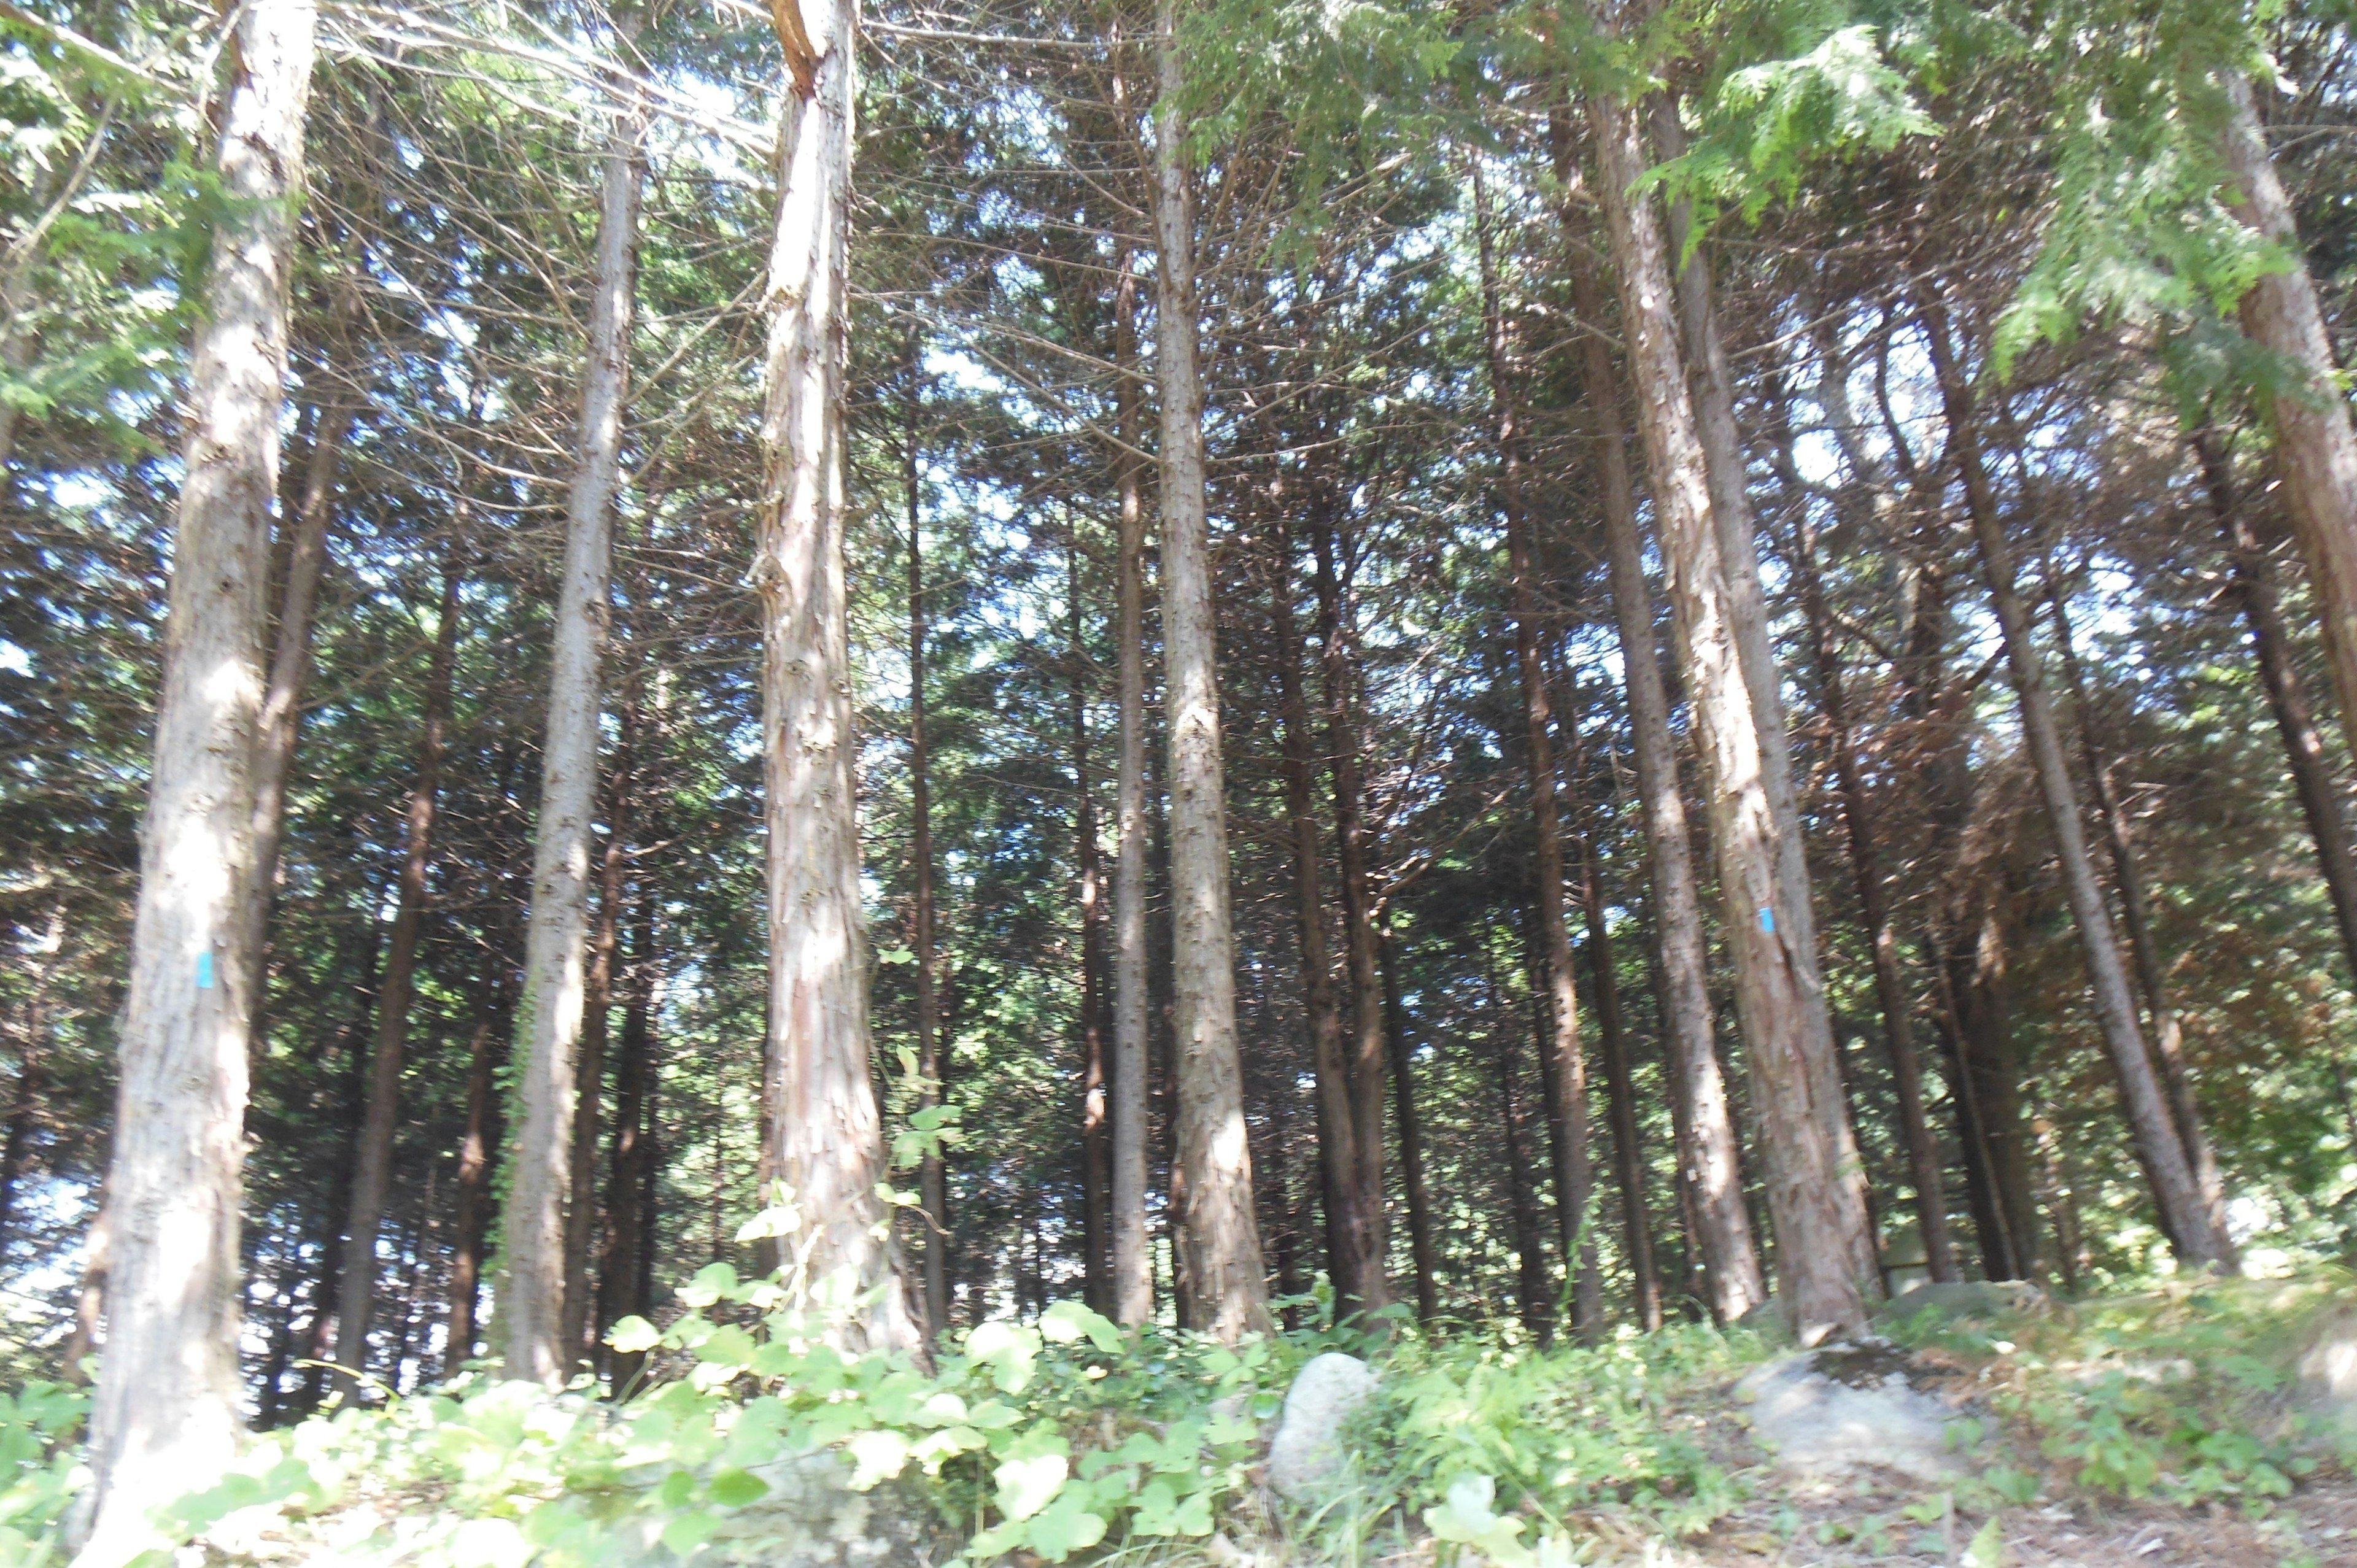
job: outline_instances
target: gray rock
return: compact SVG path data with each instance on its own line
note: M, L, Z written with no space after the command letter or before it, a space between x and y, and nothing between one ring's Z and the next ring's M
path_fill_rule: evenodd
M1268 1484L1281 1496L1294 1502L1307 1501L1341 1468L1346 1455L1340 1442L1341 1428L1376 1390L1378 1378L1363 1360L1345 1354L1330 1352L1317 1356L1303 1368L1287 1394L1267 1459Z
M2046 1294L2036 1283L2026 1281L1972 1281L1922 1283L1886 1302L1877 1308L1876 1316L1886 1321L1907 1321L1930 1309L1944 1319L1985 1318L2032 1311L2046 1302Z
M2357 1431L2357 1308L2327 1312L2316 1326L2313 1340L2298 1364L2301 1391L2321 1414L2342 1427Z
M1945 1428L1955 1413L1945 1401L1913 1385L1906 1359L1883 1341L1830 1346L1783 1357L1755 1369L1736 1385L1736 1397L1750 1403L1754 1437L1771 1450L1780 1467L1808 1477L1835 1477L1865 1467L1883 1467L1930 1483L1953 1475L1955 1465L1945 1441Z

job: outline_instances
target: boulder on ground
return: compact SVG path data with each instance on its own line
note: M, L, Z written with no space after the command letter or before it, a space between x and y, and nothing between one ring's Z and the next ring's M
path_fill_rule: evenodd
M1907 1359L1885 1341L1828 1346L1780 1358L1750 1371L1735 1387L1736 1397L1750 1403L1754 1438L1771 1450L1780 1467L1806 1477L1835 1477L1869 1466L1890 1470L1932 1483L1951 1476L1954 1467L1944 1431L1956 1413L1944 1400L1914 1385Z
M1983 1318L2034 1310L2047 1300L2044 1291L2033 1282L2015 1280L1922 1283L1878 1305L1875 1316L1886 1321L1907 1321L1926 1311L1934 1311L1943 1319Z
M2357 1430L2357 1307L2328 1311L2316 1322L2309 1346L2298 1363L2301 1391L2318 1410L2331 1422Z
M1307 1501L1340 1471L1346 1456L1340 1442L1340 1430L1377 1388L1377 1375L1359 1358L1330 1351L1317 1357L1302 1367L1286 1396L1267 1460L1267 1478L1273 1489L1290 1501Z

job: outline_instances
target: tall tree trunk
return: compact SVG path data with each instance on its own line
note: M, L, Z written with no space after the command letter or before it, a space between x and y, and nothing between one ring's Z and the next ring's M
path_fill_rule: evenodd
M1165 651L1171 805L1174 983L1178 1084L1178 1167L1186 1184L1180 1242L1199 1317L1192 1326L1229 1341L1269 1328L1265 1273L1257 1233L1235 1015L1232 922L1219 702L1211 556L1206 511L1193 194L1182 145L1186 130L1178 107L1184 83L1176 32L1178 0L1157 0L1156 49L1158 74L1153 200L1157 245L1157 372L1160 383Z
M2184 1056L2181 1022L2170 1002L2147 886L2131 843L2126 815L2106 764L2089 693L2078 662L2062 580L2049 558L2048 602L2055 633L2055 648L2076 713L2083 762L2114 869L2114 878L2137 980L2145 1000L2149 1036L2181 1141L2206 1209L2222 1217L2225 1208L2222 1178L2201 1114L2192 1078Z
M358 915L366 930L361 949L351 961L359 974L352 990L352 1011L338 1024L333 1042L315 1058L315 1069L325 1087L327 1063L342 1063L329 1111L331 1161L327 1190L330 1214L339 1217L328 1225L318 1255L318 1272L312 1297L305 1375L297 1406L307 1413L317 1410L327 1391L326 1369L334 1350L333 1332L339 1316L347 1244L343 1220L349 1216L365 1110L368 1058L359 1042L376 1004L384 945L384 924L378 917L384 887L381 885L368 888Z
M345 1233L347 1238L336 1339L336 1361L344 1369L337 1382L348 1401L358 1396L358 1376L364 1369L378 1274L376 1243L390 1182L416 955L425 911L433 854L433 834L457 648L461 576L453 548L445 547L437 625L426 675L416 772L404 815L404 853L377 1011L377 1028Z
M572 1183L576 1069L587 1003L587 908L598 765L600 671L610 616L612 530L628 391L642 171L643 105L634 88L619 85L605 156L597 268L582 391L578 451L568 502L566 546L557 608L523 983L520 1125L505 1208L504 1277L499 1312L506 1376L555 1388L571 1376L578 1348L565 1337L565 1208Z
M754 577L761 597L769 940L768 1055L773 1090L766 1108L765 1167L794 1191L810 1234L790 1240L789 1256L807 1248L807 1280L838 1284L856 1305L833 1333L846 1349L921 1348L921 1304L909 1301L877 1187L889 1167L869 1066L871 1044L856 808L856 757L845 574L844 397L848 324L847 256L857 0L810 0L778 13L804 22L806 40L785 39L796 85L785 101L779 146L780 195L768 282L769 330L762 435L766 469Z
M1075 832L1082 946L1080 1013L1083 1211L1083 1272L1085 1298L1092 1309L1106 1314L1111 1306L1109 1238L1111 1176L1102 983L1103 936L1099 844L1087 715L1089 660L1082 634L1081 559L1076 523L1068 520L1067 598L1071 669L1071 710L1075 790Z
M590 938L583 1025L576 1059L575 1101L564 1236L564 1302L559 1336L569 1355L568 1374L579 1369L585 1357L594 1361L596 1348L591 1330L591 1251L597 1226L597 1174L599 1163L599 1132L622 908L626 897L623 871L635 807L640 694L634 671L619 710L617 750L607 779L606 843L599 863L597 918Z
M91 1414L88 1561L120 1561L149 1543L148 1510L208 1483L235 1454L240 1425L238 1247L248 1042L259 964L244 914L253 874L253 752L264 691L262 642L287 350L289 291L303 174L303 132L317 16L312 0L256 0L238 16L216 166L224 198L193 349L185 421L187 435L126 1001L119 1037L119 1073L108 1206L113 1224L107 1350Z
M274 897L285 814L286 785L297 741L303 698L311 670L314 614L326 561L326 541L333 512L341 450L356 420L358 398L352 389L337 387L333 368L323 377L326 402L320 404L288 544L269 672L256 725L252 817L253 871L245 886L241 916L246 941L258 967L266 963L269 915ZM350 336L360 312L357 285L347 277L337 284L328 345L349 366L352 355ZM259 1035L266 970L257 967L254 1031Z
M642 1255L651 1239L645 1228L642 1197L651 1165L651 1125L649 1114L655 1070L652 1018L658 986L655 928L657 897L644 875L636 894L627 1002L617 1064L613 1148L605 1207L608 1220L599 1258L599 1294L593 1338L601 1342L611 1325L627 1316L645 1316L651 1305L640 1292ZM617 1398L630 1392L644 1368L644 1352L613 1352L608 1364L609 1384Z
M2337 376L2330 342L2289 201L2278 177L2258 115L2250 81L2237 68L2219 72L2231 108L2222 150L2244 199L2234 207L2237 217L2290 256L2289 267L2257 278L2240 304L2244 330L2255 340L2299 366L2309 383L2267 395L2287 498L2309 565L2331 676L2345 725L2357 725L2357 429Z
M1632 1303L1641 1326L1649 1333L1663 1326L1662 1294L1646 1193L1644 1165L1639 1136L1631 1062L1593 838L1581 818L1587 786L1576 725L1562 721L1571 764L1575 841L1578 852L1577 884L1587 934L1587 949L1606 1076L1609 1111L1613 1131L1615 1174L1623 1199L1623 1241L1631 1278Z
M1523 1326L1542 1347L1552 1340L1554 1296L1550 1280L1516 1060L1522 1026L1519 1010L1504 1003L1491 981L1490 996L1495 1075L1506 1152L1509 1207L1517 1259L1517 1296ZM1533 1025L1542 1048L1548 1042L1543 999L1534 1010Z
M2074 785L2070 778L2027 612L2017 589L2013 559L1993 487L1980 456L1971 390L1955 360L1945 308L1928 290L1920 302L1925 345L1939 385L1949 434L2018 697L2024 736L2034 767L2089 975L2093 1008L2120 1085L2126 1112L2163 1222L2179 1256L2189 1263L2231 1268L2235 1251L2222 1213L2205 1202L2147 1047L2104 899L2086 852Z
M1437 1251L1423 1155L1423 1132L1415 1100L1412 1057L1406 1034L1406 1016L1394 972L1395 950L1387 925L1379 929L1382 941L1379 957L1387 1052L1398 1131L1401 1173L1408 1213L1419 1322L1430 1325L1439 1316Z
M1327 938L1318 827L1314 808L1314 754L1300 672L1305 648L1290 603L1293 565L1289 539L1274 576L1272 602L1286 819L1292 843L1295 898L1306 1028L1310 1039L1317 1095L1317 1128L1337 1322L1383 1305L1387 1295L1380 1280L1382 1266L1361 1181L1355 1111Z
M1860 767L1841 651L1826 601L1817 559L1815 526L1807 514L1807 491L1794 465L1789 423L1779 400L1773 413L1779 424L1773 451L1780 480L1793 504L1792 545L1787 563L1800 591L1849 855L1860 918L1868 943L1899 1113L1900 1138L1907 1155L1928 1272L1935 1282L1959 1279L1949 1230L1942 1157L1928 1120L1922 1087L1922 1072L1912 1028L1912 1004L1900 967L1896 934L1888 910L1885 878Z
M1847 1127L1813 951L1796 945L1787 908L1807 903L1806 886L1792 886L1775 840L1792 825L1774 821L1760 778L1760 721L1740 675L1717 536L1709 518L1707 478L1679 362L1664 241L1651 204L1628 193L1648 162L1631 114L1619 101L1599 95L1589 105L1602 172L1601 195L1621 295L1621 318L1649 464L1680 653L1692 702L1742 1015L1761 1117L1780 1262L1801 1325L1856 1327L1864 1322L1863 1285L1875 1266L1860 1194L1841 1167ZM1765 1298L1712 1036L1701 929L1633 512L1627 486L1606 487L1614 598L1629 680L1656 897L1657 928L1688 1124L1682 1142L1699 1210L1715 1313L1730 1319ZM1609 358L1589 352L1582 374L1592 389L1609 389ZM1600 413L1616 400L1591 392L1590 405ZM1603 460L1612 464L1620 445L1606 441ZM1600 300L1582 311L1600 319Z
M447 1288L448 1300L444 1375L454 1375L476 1353L480 1268L490 1221L492 1152L500 1144L500 1106L495 1079L501 1067L511 1018L512 978L504 949L490 955L491 972L481 981L476 1025L470 1040L463 1133L459 1148Z
M1593 1187L1585 1056L1579 1036L1576 979L1564 905L1565 885L1546 676L1539 647L1537 563L1523 497L1520 421L1479 161L1469 161L1482 295L1483 328L1501 466L1500 495L1509 549L1512 615L1525 724L1525 757L1534 830L1534 892L1539 983L1546 1012L1547 1045L1541 1062L1551 1110L1561 1118L1553 1141L1558 1218L1566 1266L1574 1276L1574 1327L1585 1336L1601 1332L1601 1283L1594 1239L1587 1232Z
M1330 480L1320 484L1309 510L1318 614L1328 759L1335 807L1338 884L1351 1002L1346 1058L1351 1078L1357 1202L1368 1229L1369 1264L1363 1300L1370 1314L1391 1304L1392 1291L1387 1271L1389 1246L1383 1149L1388 1031L1367 860L1361 760L1356 714L1357 641L1337 564L1333 513L1339 501Z
M1153 1285L1145 1201L1149 1179L1148 988L1143 558L1144 540L1135 334L1135 281L1133 257L1124 252L1115 306L1118 520L1115 629L1118 717L1115 808L1115 860L1113 893L1114 993L1112 1083L1112 1315L1124 1325L1143 1325L1153 1316Z
M913 388L917 368L912 338L909 364L912 398L902 456L902 477L909 537L907 584L910 684L909 743L912 896L910 940L915 966L915 1029L919 1069L927 1108L941 1104L942 1065L938 1022L935 888L931 820L930 738L927 728L926 672L927 617L924 595L920 482ZM949 1240L945 1169L939 1145L924 1154L919 1179L923 1228L922 1285L926 1332L936 1336L947 1330L949 1305Z
M2232 594L2240 606L2253 641L2253 650L2286 750L2287 761L2317 853L2352 974L2357 976L2357 860L2353 860L2335 785L2314 714L2292 657L2289 637L2281 618L2269 558L2238 502L2225 449L2213 430L2203 430L2192 437L2197 457L2230 561Z

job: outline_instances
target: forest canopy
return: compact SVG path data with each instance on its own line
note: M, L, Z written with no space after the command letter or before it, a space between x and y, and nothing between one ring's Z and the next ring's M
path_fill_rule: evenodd
M477 1376L624 1396L662 1384L701 1309L785 1280L836 1350L922 1363L987 1323L1160 1329L1261 1346L1280 1330L1540 1345L1776 1320L1814 1344L1920 1282L2029 1281L2070 1298L2206 1275L2289 1276L2357 1250L2357 866L2348 840L2357 689L2357 215L2345 4L1424 0L559 2L22 1L0 24L0 1387L92 1384L78 1542L121 1554L253 1434Z

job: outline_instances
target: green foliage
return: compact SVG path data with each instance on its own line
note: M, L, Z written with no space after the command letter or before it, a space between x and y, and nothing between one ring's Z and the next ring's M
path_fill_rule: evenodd
M25 1568L41 1568L63 1559L61 1531L67 1507L83 1477L80 1455L73 1444L87 1411L87 1398L78 1391L36 1380L12 1395L0 1392L0 1561Z

